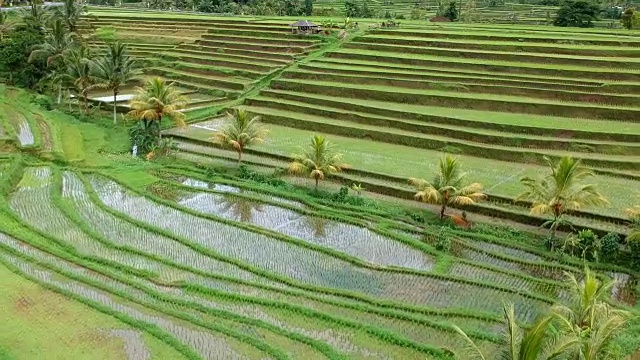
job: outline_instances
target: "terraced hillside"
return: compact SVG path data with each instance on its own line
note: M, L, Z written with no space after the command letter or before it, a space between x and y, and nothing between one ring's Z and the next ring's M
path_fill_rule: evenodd
M187 358L364 359L397 359L448 358L448 350L461 347L461 339L454 334L451 323L463 327L489 351L495 344L499 329L499 314L503 301L514 301L522 321L528 321L539 310L558 299L567 300L561 271L579 272L579 268L549 262L543 254L503 246L499 236L453 231L455 251L448 255L434 250L427 242L440 231L438 227L426 227L426 245L409 220L383 220L374 213L337 210L327 217L327 205L277 193L266 193L230 178L221 177L206 181L195 169L170 168L114 174L105 171L69 171L52 166L20 167L18 158L3 162L3 182L15 184L0 213L0 263L24 277L160 339ZM620 283L614 292L614 301L632 302L633 281ZM625 274L609 274L627 280Z
M192 89L203 95L213 96L213 102L196 104L198 107L236 98L254 86L256 82L291 63L297 58L317 49L323 40L318 37L293 36L287 22L274 22L256 21L233 19L211 19L203 17L184 18L177 21L169 17L118 16L99 13L86 17L84 29L93 39L105 29L115 30L116 37L130 46L133 54L146 60L150 63L145 72L150 75L160 75L187 89ZM92 43L98 46L105 44L99 40Z
M0 302L4 310L0 333L0 355L7 358L164 359L453 359L452 350L460 350L464 343L452 325L460 326L487 354L494 354L500 343L503 302L514 303L520 323L526 324L553 303L569 303L571 294L563 273L582 274L583 261L540 250L544 238L515 229L479 225L471 229L446 228L429 212L359 198L362 205L351 205L315 195L282 180L267 184L242 175L235 166L217 162L215 167L196 167L180 159L199 156L186 150L170 161L150 162L130 156L127 127L120 123L114 125L107 119L79 120L58 110L48 111L36 106L28 92L0 85L1 146L0 161ZM607 300L637 314L637 272L614 265L589 263L601 279L618 279ZM637 316L613 345L617 355L626 355L639 346ZM436 243L444 237L452 241L449 251L436 250ZM263 153L246 159L270 165ZM19 129L27 129L33 140L22 142ZM194 124L206 132L217 123ZM297 128L282 133L296 140Z

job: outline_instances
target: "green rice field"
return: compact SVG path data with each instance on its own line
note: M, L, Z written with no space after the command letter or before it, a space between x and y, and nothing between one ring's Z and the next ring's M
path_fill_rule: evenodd
M566 217L574 228L626 237L632 229L624 210L640 203L640 39L637 32L614 29L560 29L537 24L549 7L522 4L523 22L507 26L508 9L487 10L494 24L445 24L411 20L398 29L382 29L370 18L343 35L293 35L288 25L296 19L274 17L218 16L96 8L81 21L79 31L98 52L113 38L128 43L132 55L144 65L144 77L159 76L172 82L188 100L185 129L164 123L162 137L176 142L172 156L152 162L130 155L129 121L112 122L108 114L97 111L93 117L37 106L31 93L0 83L0 308L0 360L294 359L439 360L464 359L460 350L467 344L454 327L460 327L491 360L504 345L503 305L514 304L517 322L526 328L553 305L571 303L567 274L582 278L587 264L601 280L616 280L605 301L634 315L610 344L612 359L628 360L640 347L639 272L627 266L634 250L620 242L620 263L590 261L546 249L548 231L538 227L548 219L530 213L528 204L514 200L524 190L518 179L546 173L545 160L572 155L595 173L591 180L608 200L609 206L576 210ZM416 203L408 177L431 178L443 153L458 156L469 179L483 184L487 200L450 213L468 212L473 226L444 225L432 208ZM284 174L293 156L314 134L325 134L350 166L312 190L313 181ZM223 126L225 113L238 108L258 116L269 133L264 142L246 148L239 167L236 153L213 142L212 135ZM408 15L414 3L400 0L375 4ZM110 91L93 90L91 102L110 107ZM130 84L116 101L120 113L126 111L134 86ZM344 187L348 201L337 200L339 187L361 183L364 193ZM341 7L343 2L320 0L316 6Z

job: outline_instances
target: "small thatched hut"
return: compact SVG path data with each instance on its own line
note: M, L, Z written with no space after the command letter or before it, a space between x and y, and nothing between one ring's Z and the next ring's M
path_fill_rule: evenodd
M301 34L313 34L317 33L321 30L319 26L309 21L305 20L301 20L289 25L292 29L293 34L294 33Z

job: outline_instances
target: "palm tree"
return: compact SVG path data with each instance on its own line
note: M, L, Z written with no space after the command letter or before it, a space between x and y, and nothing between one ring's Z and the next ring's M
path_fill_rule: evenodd
M233 148L238 154L238 164L242 159L242 155L245 148L256 143L263 142L268 131L261 127L259 123L261 118L258 116L251 117L247 111L243 109L237 109L233 115L227 113L227 117L231 120L226 126L215 133L212 139L215 142Z
M550 214L554 218L543 225L550 227L552 237L555 237L556 228L564 222L563 215L568 211L580 209L587 206L600 206L608 204L606 198L597 191L595 185L581 183L586 179L594 175L591 170L582 166L580 161L565 155L554 165L550 159L544 157L552 173L541 179L536 179L525 177L519 181L528 189L515 200L532 200L531 214L539 215Z
M70 32L77 33L77 25L82 15L86 13L86 6L81 3L77 3L76 0L63 0L63 6L56 8L56 15L61 18Z
M67 32L64 24L61 19L55 19L51 25L51 29L46 32L44 40L44 43L35 46L32 50L28 59L29 62L42 59L46 59L46 63L48 67L54 65L63 65L64 58L75 46L75 34Z
M42 6L42 0L29 0L29 7L22 10L21 17L23 22L27 27L35 29L43 30L46 23L48 22L50 13Z
M465 341L467 345L463 350L464 358L478 360L492 359L515 360L546 360L559 359L577 346L579 340L571 336L568 337L550 332L553 316L546 316L541 318L528 328L524 329L517 323L513 304L503 306L506 329L503 333L503 338L497 353L492 353L490 357L483 354L481 350L469 337L465 332L458 327L454 325L454 329L460 334Z
M627 236L626 240L629 242L634 241L640 242L640 206L635 206L635 207L627 209L626 212L629 218L632 222L633 227L631 233Z
M89 49L85 47L81 47L69 53L66 62L65 81L74 92L78 96L83 100L85 112L88 110L88 92L96 87L99 80L96 75L95 62L91 58L91 54Z
M579 341L579 345L574 352L575 359L586 360L593 360L602 359L606 353L607 347L615 335L626 323L630 314L626 311L615 309L606 302L614 283L613 281L602 282L597 279L596 275L586 267L584 277L580 282L573 274L566 273L568 286L571 292L572 298L569 305L557 304L552 307L552 312L557 320L558 326L561 331L573 337Z
M117 121L116 103L121 87L132 81L137 80L141 72L136 61L129 55L125 44L115 41L108 46L106 55L96 62L97 71L97 75L101 82L100 87L113 90L113 117L114 125Z
M187 101L173 85L173 83L166 83L164 79L155 76L147 81L145 87L138 87L134 96L130 102L131 111L126 115L134 119L142 121L145 129L147 129L152 125L157 125L158 133L158 137L161 137L160 130L160 125L163 117L168 117L177 125L181 127L186 126L185 121L185 115L180 110L186 105Z
M324 136L314 135L311 139L310 145L307 149L303 149L301 153L293 155L293 160L288 167L288 171L292 174L305 174L315 179L315 187L317 191L319 180L320 180L333 173L339 172L346 168L346 164L341 163L342 154L336 153L333 149L333 145Z
M419 191L413 196L418 200L427 203L441 205L440 218L442 219L445 214L446 208L450 206L461 206L473 204L487 197L482 191L482 184L478 183L474 183L464 186L466 174L461 171L461 166L459 159L447 154L440 159L439 166L439 170L436 174L433 182L429 182L425 180L416 178L410 178L409 183L415 187Z

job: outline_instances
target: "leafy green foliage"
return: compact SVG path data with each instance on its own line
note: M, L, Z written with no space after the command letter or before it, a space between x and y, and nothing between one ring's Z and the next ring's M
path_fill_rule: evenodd
M459 11L456 6L456 2L452 1L451 3L450 1L448 8L444 11L443 16L447 18L451 21L455 21L458 20L459 16Z
M0 79L3 79L6 83L26 88L34 88L46 74L46 62L40 60L32 62L28 61L30 54L30 49L43 43L44 41L44 33L40 30L32 27L24 26L20 26L0 41Z
M434 247L439 251L448 252L450 251L453 243L452 240L452 235L450 232L448 227L444 226L439 230L434 243Z
M598 5L592 2L579 0L581 1L566 0L561 6L554 21L554 26L567 27L593 27L593 21L597 20L600 9Z
M617 233L608 233L600 239L601 246L600 253L600 257L603 261L610 262L614 261L617 258L620 251L620 244L621 240Z
M632 29L640 28L640 12L639 12L632 8L628 8L621 14L620 19L622 24L624 28L631 30Z

